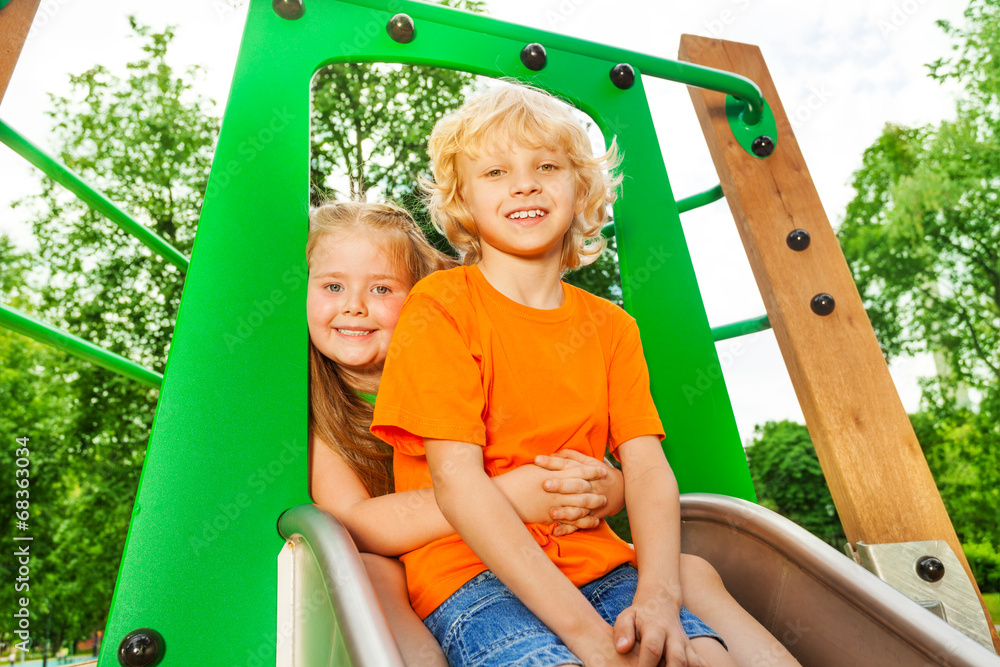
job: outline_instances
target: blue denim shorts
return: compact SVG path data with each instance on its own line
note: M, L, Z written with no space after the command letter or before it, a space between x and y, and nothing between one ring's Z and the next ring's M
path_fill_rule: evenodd
M544 667L584 664L538 619L488 570L466 583L428 616L424 622L441 646L451 667L486 667L491 666ZM633 603L637 583L637 572L633 566L627 564L580 588L582 593L608 623L613 625L618 615ZM720 636L683 606L680 613L683 628L689 638L712 637L726 646Z

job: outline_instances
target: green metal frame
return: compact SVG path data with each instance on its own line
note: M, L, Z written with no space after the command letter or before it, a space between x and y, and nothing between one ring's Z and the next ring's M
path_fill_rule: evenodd
M78 357L111 371L158 389L162 381L162 375L78 337L67 333L8 306L0 303L0 326L34 339L40 342Z
M154 627L167 642L163 665L270 664L278 637L275 626L276 556L282 544L274 523L284 510L307 501L307 389L304 251L308 217L309 83L316 69L334 62L394 62L451 67L493 77L516 77L550 90L589 113L608 139L615 136L626 158L626 178L615 212L625 306L639 322L657 404L667 432L664 446L684 491L709 491L753 500L754 494L718 358L662 158L641 78L627 91L613 86L608 73L615 64L628 61L640 73L737 92L746 102L744 120L762 106L758 89L747 79L525 28L437 6L402 0L309 0L304 17L294 21L279 18L268 0L252 0L185 287L99 665L113 667L119 641L134 628ZM390 40L384 26L399 11L413 17L417 37L407 45ZM518 58L523 45L540 41L548 51L548 64L539 73L526 69Z
M138 222L54 158L32 143L0 119L0 142L5 144L47 175L68 189L91 208L109 219L125 231L135 237L154 252L184 272L188 267L188 259L167 241Z

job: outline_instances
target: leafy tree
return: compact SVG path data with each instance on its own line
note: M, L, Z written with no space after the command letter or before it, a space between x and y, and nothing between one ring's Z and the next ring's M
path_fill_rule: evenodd
M972 411L967 407L957 406L942 396L943 390L935 383L929 383L926 394L929 399L937 397L937 401L928 400L926 409L910 417L915 431L959 538L964 543L990 543L1000 546L1000 527L995 520L996 508L1000 506L1000 432L1000 426L987 414Z
M840 548L846 539L809 435L805 426L785 420L780 422L769 422L755 430L755 440L747 452L751 475L760 504L786 517L835 547Z
M54 541L53 530L58 514L52 511L59 499L60 467L53 461L53 452L65 443L65 415L73 409L72 397L65 383L52 382L52 376L66 360L66 355L20 335L0 329L0 426L5 438L0 446L3 468L9 475L0 486L0 505L13 509L16 501L27 502L28 519L24 528L12 520L3 522L0 535L6 545L14 545L0 556L0 579L7 583L0 592L0 615L10 619L19 606L17 599L27 596L31 601L30 612L35 619L45 618L50 609L44 594L38 595L40 578L47 568ZM6 236L0 236L0 291L3 303L29 313L33 310L25 280L32 263L30 255L18 251ZM28 577L19 579L21 562L14 555L15 547L29 547L30 558ZM12 643L11 627L0 628L0 641ZM14 470L27 469L27 475L16 477L27 485L14 484ZM31 536L31 542L15 542L14 536ZM17 465L18 459L27 459L27 467ZM35 636L41 627L36 623Z
M1000 20L1000 0L971 0L962 27L940 22L945 32L955 39L955 54L928 65L932 79L960 83L963 89L954 120L917 128L887 126L877 141L865 151L861 168L854 174L855 195L838 234L886 356L931 352L946 368L938 377L924 381L923 410L910 418L960 539L977 554L975 567L991 568L1000 540L995 518L1000 484L1000 310ZM978 411L964 405L959 392L967 386L979 391ZM978 571L982 581L994 575Z
M930 66L931 76L941 81L958 81L965 87L965 96L957 105L956 120L919 128L887 126L878 140L864 152L862 167L854 175L855 198L848 206L839 236L885 354L889 356L925 351L940 354L950 370L952 389L960 382L983 392L985 409L995 410L1000 399L1000 250L1000 116L997 112L1000 92L1000 1L973 0L966 13L967 25L961 29L942 22L946 31L958 40L958 57L938 60Z
M63 356L50 358L44 366L46 382L33 385L34 397L59 389L61 402L49 408L56 419L38 445L52 496L39 510L49 517L46 533L52 544L43 551L34 597L50 615L53 634L78 639L103 626L114 585L158 392L89 364ZM124 81L100 66L72 78L69 96L52 98L54 135L59 160L186 254L190 250L205 188L218 122L209 103L193 94L190 79L198 74L192 69L182 78L168 65L166 55L174 31L157 32L131 21L144 56L128 65ZM162 372L183 284L181 273L47 178L43 178L41 194L18 203L33 212L32 224L39 247L36 257L46 280L35 286L39 317L116 353Z

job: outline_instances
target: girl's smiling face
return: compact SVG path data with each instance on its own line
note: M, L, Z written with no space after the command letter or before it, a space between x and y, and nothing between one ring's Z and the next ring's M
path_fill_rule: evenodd
M405 271L400 271L376 242L373 233L361 229L329 233L318 242L309 259L309 280L307 298L307 318L311 340L321 353L335 362L355 380L356 389L371 391L377 389L385 360L402 305L411 286Z

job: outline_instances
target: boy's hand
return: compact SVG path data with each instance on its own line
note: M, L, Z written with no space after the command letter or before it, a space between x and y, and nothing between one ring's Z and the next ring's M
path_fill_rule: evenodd
M661 664L670 667L707 667L707 663L699 657L680 622L679 609L652 601L645 604L634 604L626 609L617 617L614 627L615 648L622 654L631 653L638 656L637 667L656 667Z

